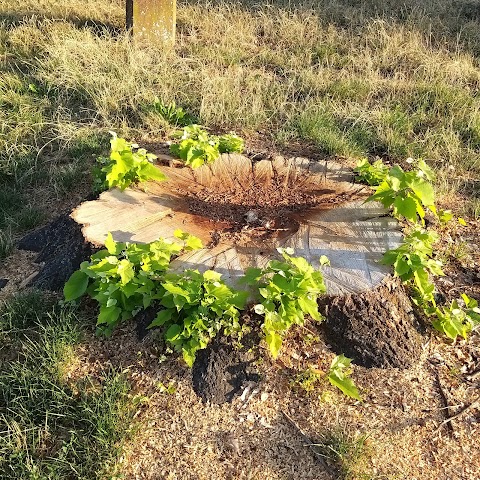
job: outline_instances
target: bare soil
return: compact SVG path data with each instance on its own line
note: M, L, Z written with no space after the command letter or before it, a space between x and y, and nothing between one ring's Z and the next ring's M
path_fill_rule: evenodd
M78 350L81 366L72 372L70 381L87 374L99 375L112 366L123 369L129 377L138 406L136 417L137 431L123 453L122 468L127 479L331 479L352 478L422 480L442 479L457 480L473 480L480 477L479 453L480 415L479 407L469 409L448 423L442 423L478 398L480 358L479 337L475 333L469 340L452 346L432 336L424 343L421 359L406 370L356 367L353 377L362 394L363 402L352 401L321 380L310 393L305 391L294 381L308 366L326 372L333 356L328 346L316 338L306 345L305 335L317 332L317 327L312 324L295 331L289 337L278 361L272 363L265 351L255 366L262 379L257 383L245 382L239 395L232 402L220 405L204 402L194 393L191 371L173 357L164 358L161 340L153 333L139 343L132 324L119 329L107 341L90 336ZM336 437L356 437L367 435L366 444L358 461L352 465L348 478L333 459L319 457L317 447ZM171 393L165 393L161 386L173 386Z

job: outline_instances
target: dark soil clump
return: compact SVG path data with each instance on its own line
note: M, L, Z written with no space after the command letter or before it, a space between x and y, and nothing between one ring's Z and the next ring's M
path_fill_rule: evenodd
M373 290L364 293L337 297L330 301L324 308L326 320L322 325L326 340L338 354L342 353L351 358L357 364L367 367L390 368L408 368L419 358L422 348L422 338L416 327L416 320L414 316L411 303L403 289L397 282L392 281Z
M35 262L43 265L39 273L30 281L30 285L46 290L57 291L61 290L72 273L78 269L81 262L87 260L95 250L93 246L85 241L79 225L67 215L63 215L41 228L28 234L19 241L18 249L39 252Z
M232 346L228 344L228 340L216 338L212 342L206 349L199 351L192 369L192 379L194 391L205 402L209 402L213 404L221 404L232 401L236 395L240 393L243 385L250 380L255 382L259 380L259 376L254 370L251 364L253 360L249 354L236 349Z

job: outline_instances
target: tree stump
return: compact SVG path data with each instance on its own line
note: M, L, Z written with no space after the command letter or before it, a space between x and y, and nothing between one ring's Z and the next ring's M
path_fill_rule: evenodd
M293 247L297 256L302 256L319 269L319 257L326 254L332 265L323 269L329 294L338 295L365 291L380 285L390 270L377 262L386 250L397 247L401 240L401 233L396 223L378 203L364 203L367 196L364 186L353 183L353 174L335 162L311 162L303 158L264 160L255 163L242 155L224 155L213 164L194 170L169 166L160 167L168 178L168 182L143 184L140 188L130 188L123 191L116 189L102 193L99 199L81 204L72 214L72 218L83 226L82 231L86 239L94 245L102 246L108 232L112 233L114 240L147 243L161 237L174 240L173 232L179 228L199 237L209 247L183 255L174 261L173 266L177 269L195 268L201 270L214 269L222 273L226 282L233 286L248 266L263 266L276 254L276 247Z
M247 267L254 266L261 267L278 255L276 247L293 247L295 255L305 257L315 268L320 268L319 257L326 254L332 265L322 268L330 300L326 303L325 337L337 351L350 355L356 362L367 366L392 367L408 366L419 355L421 340L414 327L410 303L401 287L393 288L389 268L378 263L384 252L400 245L402 237L397 221L390 217L380 204L365 201L368 195L365 187L354 183L352 172L337 163L329 161L315 162L300 158L253 161L241 155L223 155L214 163L194 170L184 167L176 168L173 160L160 167L169 179L163 183L149 183L122 191L116 189L102 193L98 200L84 202L71 214L72 218L81 225L85 240L100 247L110 231L116 241L150 242L160 237L174 240L173 232L179 228L202 239L206 248L182 255L171 264L175 270L196 269L202 271L213 269L221 273L228 284L235 286Z

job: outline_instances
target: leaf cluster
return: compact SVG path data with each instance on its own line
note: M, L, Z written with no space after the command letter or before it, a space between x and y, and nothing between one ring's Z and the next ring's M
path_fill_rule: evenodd
M303 325L305 314L320 322L322 317L318 309L317 298L326 291L322 273L315 270L303 257L293 257L293 249L279 249L277 250L282 254L284 261L276 260L271 260L264 269L254 268L248 269L243 280L250 285L259 286L259 293L263 300L254 306L255 312L265 318L262 326L270 352L275 359L278 355L282 344L282 338L293 324Z
M152 303L163 298L164 291L159 288L161 279L169 267L171 259L181 252L201 248L202 244L199 239L177 230L174 235L183 240L183 244L160 239L148 244L139 244L115 242L109 232L105 244L106 248L92 255L90 261L81 262L80 269L73 273L65 285L64 290L65 301L73 301L86 293L98 302L100 307L97 324L105 327L105 333L109 332L120 322L131 318L142 309L149 307Z
M99 191L111 188L117 187L123 190L133 183L142 182L149 180L165 181L166 177L158 168L153 165L153 161L157 158L154 154L148 153L144 148L138 148L138 145L129 143L124 139L119 137L113 132L111 132L112 136L111 141L111 152L109 158L101 157L97 159L98 164L94 172L95 184L94 188Z
M153 104L149 109L163 118L167 122L171 125L179 127L183 127L189 125L194 124L196 120L193 116L186 112L184 110L182 107L177 107L176 103L173 101L167 104L163 103L158 97L155 97Z
M457 336L461 336L466 339L469 332L476 326L480 324L480 308L478 308L478 302L464 294L460 294L465 307L462 307L459 300L453 300L449 307L437 307L433 310L436 318L432 321L434 328L443 333L448 337L454 340Z
M292 386L297 386L301 388L307 392L312 392L315 388L317 383L319 383L324 376L324 372L311 366L307 368L307 369L295 376L294 380L291 383Z
M402 244L398 248L387 251L383 256L381 262L386 265L392 265L394 268L394 274L404 282L408 282L412 280L418 293L419 293L422 302L430 302L434 301L434 285L430 280L429 274L440 276L444 275L442 268L442 262L433 258L433 248L435 243L438 239L438 235L434 232L418 227L405 236Z
M433 247L438 238L437 233L420 228L419 224L425 225L425 208L429 209L441 223L446 223L454 217L450 210L436 212L433 187L430 183L433 179L433 171L421 160L417 162L416 169L406 172L399 166L394 166L388 171L380 161L372 165L366 159L359 162L355 169L359 179L371 185L377 185L375 192L366 201L379 201L387 208L392 207L394 216L398 218L403 217L415 224L413 230L405 236L402 244L397 248L386 252L380 263L393 266L395 276L399 277L403 282L412 284L414 289L413 301L422 308L426 315L432 317L433 327L453 340L459 336L466 338L467 334L480 319L477 302L462 293L462 298L465 308L461 306L459 301L455 300L447 307L438 307L435 300L435 286L430 277L444 275L441 261L434 259ZM459 224L465 224L465 220L458 218Z
M383 182L388 173L388 167L381 161L383 160L378 160L371 164L366 157L358 162L355 168L354 167L354 172L357 173L356 179L371 186L377 186Z
M221 279L221 274L210 270L200 274L198 270L188 270L182 273L167 273L161 282L162 292L160 304L163 308L148 328L162 326L166 329L165 338L177 351L181 352L187 365L192 366L197 351L206 347L210 341L221 331L227 335L241 332L241 327L239 322L240 310L244 309L247 298L247 292L232 291Z
M342 354L334 358L332 362L329 370L326 374L320 370L311 366L304 371L297 375L291 385L296 385L308 392L312 392L317 384L324 378L327 378L331 385L341 390L345 395L358 400L361 400L358 390L350 376L353 371L351 364L352 360L346 357Z
M403 217L411 222L425 224L424 218L426 213L425 209L429 209L434 215L437 215L434 198L434 190L432 184L430 183L433 179L433 172L423 160L419 160L415 169L407 172L397 165L391 168L383 180L375 189L375 193L368 198L367 201L379 201L384 207L393 209L393 215L397 218Z
M242 153L244 148L244 143L242 139L233 133L223 135L219 137L210 135L207 131L203 129L198 125L190 125L185 127L179 135L179 142L171 145L170 151L185 162L185 164L193 168L197 168L205 164L213 163L222 153Z
M160 239L149 244L136 244L115 242L110 233L105 242L106 249L92 255L90 262L83 262L78 270L68 280L64 288L65 301L73 301L86 293L99 303L99 313L97 323L105 333L109 333L122 321L130 319L140 311L154 304L162 308L148 328L164 326L166 341L183 354L183 358L189 366L193 364L196 352L206 347L211 339L221 331L227 335L242 331L239 322L241 308L245 308L247 293L231 290L221 279L221 274L209 270L202 274L195 270L188 270L182 273L171 272L169 268L172 258L183 252L201 248L203 243L197 238L177 229L174 235L184 243L170 242Z

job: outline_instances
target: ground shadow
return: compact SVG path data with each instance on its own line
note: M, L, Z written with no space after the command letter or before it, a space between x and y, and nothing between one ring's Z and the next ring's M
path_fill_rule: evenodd
M24 11L20 10L17 12L0 13L0 25L4 25L8 28L13 28L18 26L30 19L34 19L36 23L40 23L44 21L51 21L66 22L71 24L75 27L80 29L83 28L91 30L95 34L99 36L103 35L107 33L113 36L118 36L125 32L125 27L122 25L97 20L87 17L73 15L65 16L58 16L46 14L44 12L32 10Z

